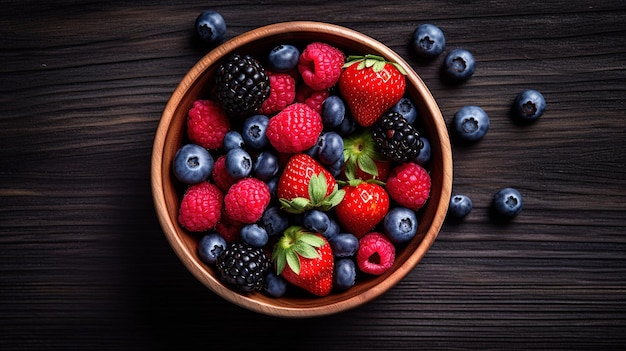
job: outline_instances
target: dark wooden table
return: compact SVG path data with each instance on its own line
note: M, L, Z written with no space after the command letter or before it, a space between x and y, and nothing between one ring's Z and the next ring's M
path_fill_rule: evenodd
M297 350L433 349L611 349L626 345L626 6L622 0L604 1L459 2L453 1L332 1L302 5L292 1L216 2L190 1L3 1L0 8L0 350L238 349L268 347L287 348L286 338L298 340ZM454 191L470 195L476 207L462 224L446 223L426 258L398 285L366 306L334 316L300 320L279 319L256 314L225 302L192 277L168 245L155 216L149 180L150 159L154 133L168 98L187 70L208 51L193 38L195 17L205 8L217 9L227 20L229 38L265 24L292 20L325 21L358 30L388 45L408 60L431 89L447 121L460 106L481 105L491 117L491 128L484 140L473 146L453 145ZM447 49L464 46L478 59L477 73L465 84L453 87L442 83L437 72L443 56L428 65L414 60L406 46L416 25L427 22L439 25L446 33ZM526 87L543 92L549 105L543 117L532 125L518 126L509 119L509 107L516 94ZM496 190L509 185L520 189L526 202L523 213L508 225L493 223L488 214L489 201Z

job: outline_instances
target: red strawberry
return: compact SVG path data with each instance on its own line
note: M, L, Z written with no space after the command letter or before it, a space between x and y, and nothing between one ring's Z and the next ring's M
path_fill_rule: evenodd
M291 226L285 230L283 235L275 245L272 254L272 258L278 275L282 275L285 280L317 296L326 296L331 292L333 285L333 280L334 260L331 248L328 242L321 234L309 232L298 226Z
M344 194L343 190L338 190L338 186L335 179L330 172L323 167L320 163L307 154L295 154L288 161L279 179L277 190L277 195L281 204L282 208L291 213L301 213L308 209L319 208L323 210L327 210L337 205L342 199Z
M183 196L179 210L178 220L180 224L188 230L194 232L200 232L210 230L214 228L220 219L221 215L223 196L217 186L211 183L205 181L200 183L193 185L188 188Z
M192 107L188 112L187 125L188 136L191 141L208 149L217 149L222 147L224 135L230 130L230 124L228 116L217 102L210 100L195 100Z
M321 115L306 104L300 103L295 103L288 106L274 116L270 118L266 131L266 135L271 144L278 152L291 153L296 153L301 152L315 145L322 131L323 127Z
M395 105L403 96L406 88L405 71L400 65L386 61L382 57L373 55L349 56L339 79L339 88L349 108L358 124L365 127L370 126L386 111Z
M263 103L258 111L260 114L271 115L280 111L290 104L294 102L296 94L296 83L293 77L287 73L275 73L266 71L269 77L270 83L270 95Z
M427 171L421 166L412 162L407 162L394 167L391 171L387 180L386 188L391 198L401 205L416 211L424 206L430 195L431 183L431 178Z
M382 186L373 182L365 182L358 180L352 180L342 190L346 191L343 201L336 206L335 210L337 218L341 226L347 231L353 234L358 238L362 237L383 220L389 209L390 203L389 196Z
M385 181L392 163L385 160L383 156L376 150L376 145L369 130L365 130L364 132L344 139L344 172L345 178L349 180L354 179L368 180L373 179Z

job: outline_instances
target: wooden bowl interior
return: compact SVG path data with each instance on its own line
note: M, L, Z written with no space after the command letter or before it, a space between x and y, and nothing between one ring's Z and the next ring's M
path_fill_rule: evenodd
M375 298L400 281L422 258L437 236L446 213L451 191L452 167L450 144L444 120L434 99L422 81L406 62L394 52L382 44L367 36L343 27L315 22L287 22L263 27L243 34L221 45L206 55L188 72L172 95L165 109L156 133L152 161L152 182L155 206L159 220L169 242L178 256L194 276L214 292L231 302L257 312L282 317L304 317L326 315L350 309ZM419 227L417 236L399 249L394 267L381 276L364 278L360 275L358 284L345 292L335 293L321 298L297 293L278 298L270 297L262 293L243 294L222 283L217 277L215 269L201 262L196 255L199 236L187 232L178 225L177 217L180 198L184 188L172 177L171 166L175 153L184 141L186 114L195 99L208 98L214 72L222 59L232 53L251 54L260 59L274 46L283 43L290 43L300 47L314 41L321 41L337 46L347 54L377 54L402 65L407 70L407 91L419 109L422 121L421 131L425 133L432 145L432 158L427 167L431 173L432 183L431 197L425 207L418 212Z

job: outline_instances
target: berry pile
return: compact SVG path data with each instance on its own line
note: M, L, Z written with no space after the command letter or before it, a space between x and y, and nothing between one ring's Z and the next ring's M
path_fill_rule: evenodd
M204 263L215 268L221 280L243 292L263 291L271 296L281 296L291 289L316 296L323 296L348 289L361 279L385 273L394 263L397 251L417 234L419 211L430 197L431 179L425 167L430 159L429 141L420 132L421 121L411 97L405 94L405 73L401 66L374 55L348 56L338 48L323 42L312 42L300 47L287 43L271 48L264 53L235 54L224 59L217 69L209 95L195 101L188 112L185 141L177 153L172 166L176 178L187 187L181 199L178 220L180 225L199 239L198 256Z

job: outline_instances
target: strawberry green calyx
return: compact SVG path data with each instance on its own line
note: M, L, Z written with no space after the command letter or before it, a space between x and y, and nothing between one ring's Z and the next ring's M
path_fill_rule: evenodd
M299 274L301 266L300 257L312 259L320 257L316 249L325 245L325 241L321 238L299 226L290 226L284 231L283 235L274 246L272 254L272 260L276 267L277 274L281 274L287 265L295 274Z
M347 179L355 179L356 175L357 167L363 171L375 177L379 175L375 161L384 159L376 149L376 145L372 137L370 130L366 129L363 133L344 139L344 152L345 168L344 172Z
M297 197L290 200L283 199L279 199L282 209L290 213L298 214L313 209L318 209L322 211L327 211L339 204L345 195L345 190L339 190L336 184L333 191L326 197L328 183L325 174L321 172L311 177L308 187L308 194L309 198L301 197Z
M367 54L363 56L355 55L348 56L345 63L342 68L346 68L358 63L357 70L360 70L366 68L372 68L373 72L378 72L384 69L385 65L389 64L395 67L402 75L407 75L406 70L402 66L395 62L386 61L383 57L376 55L371 54Z

